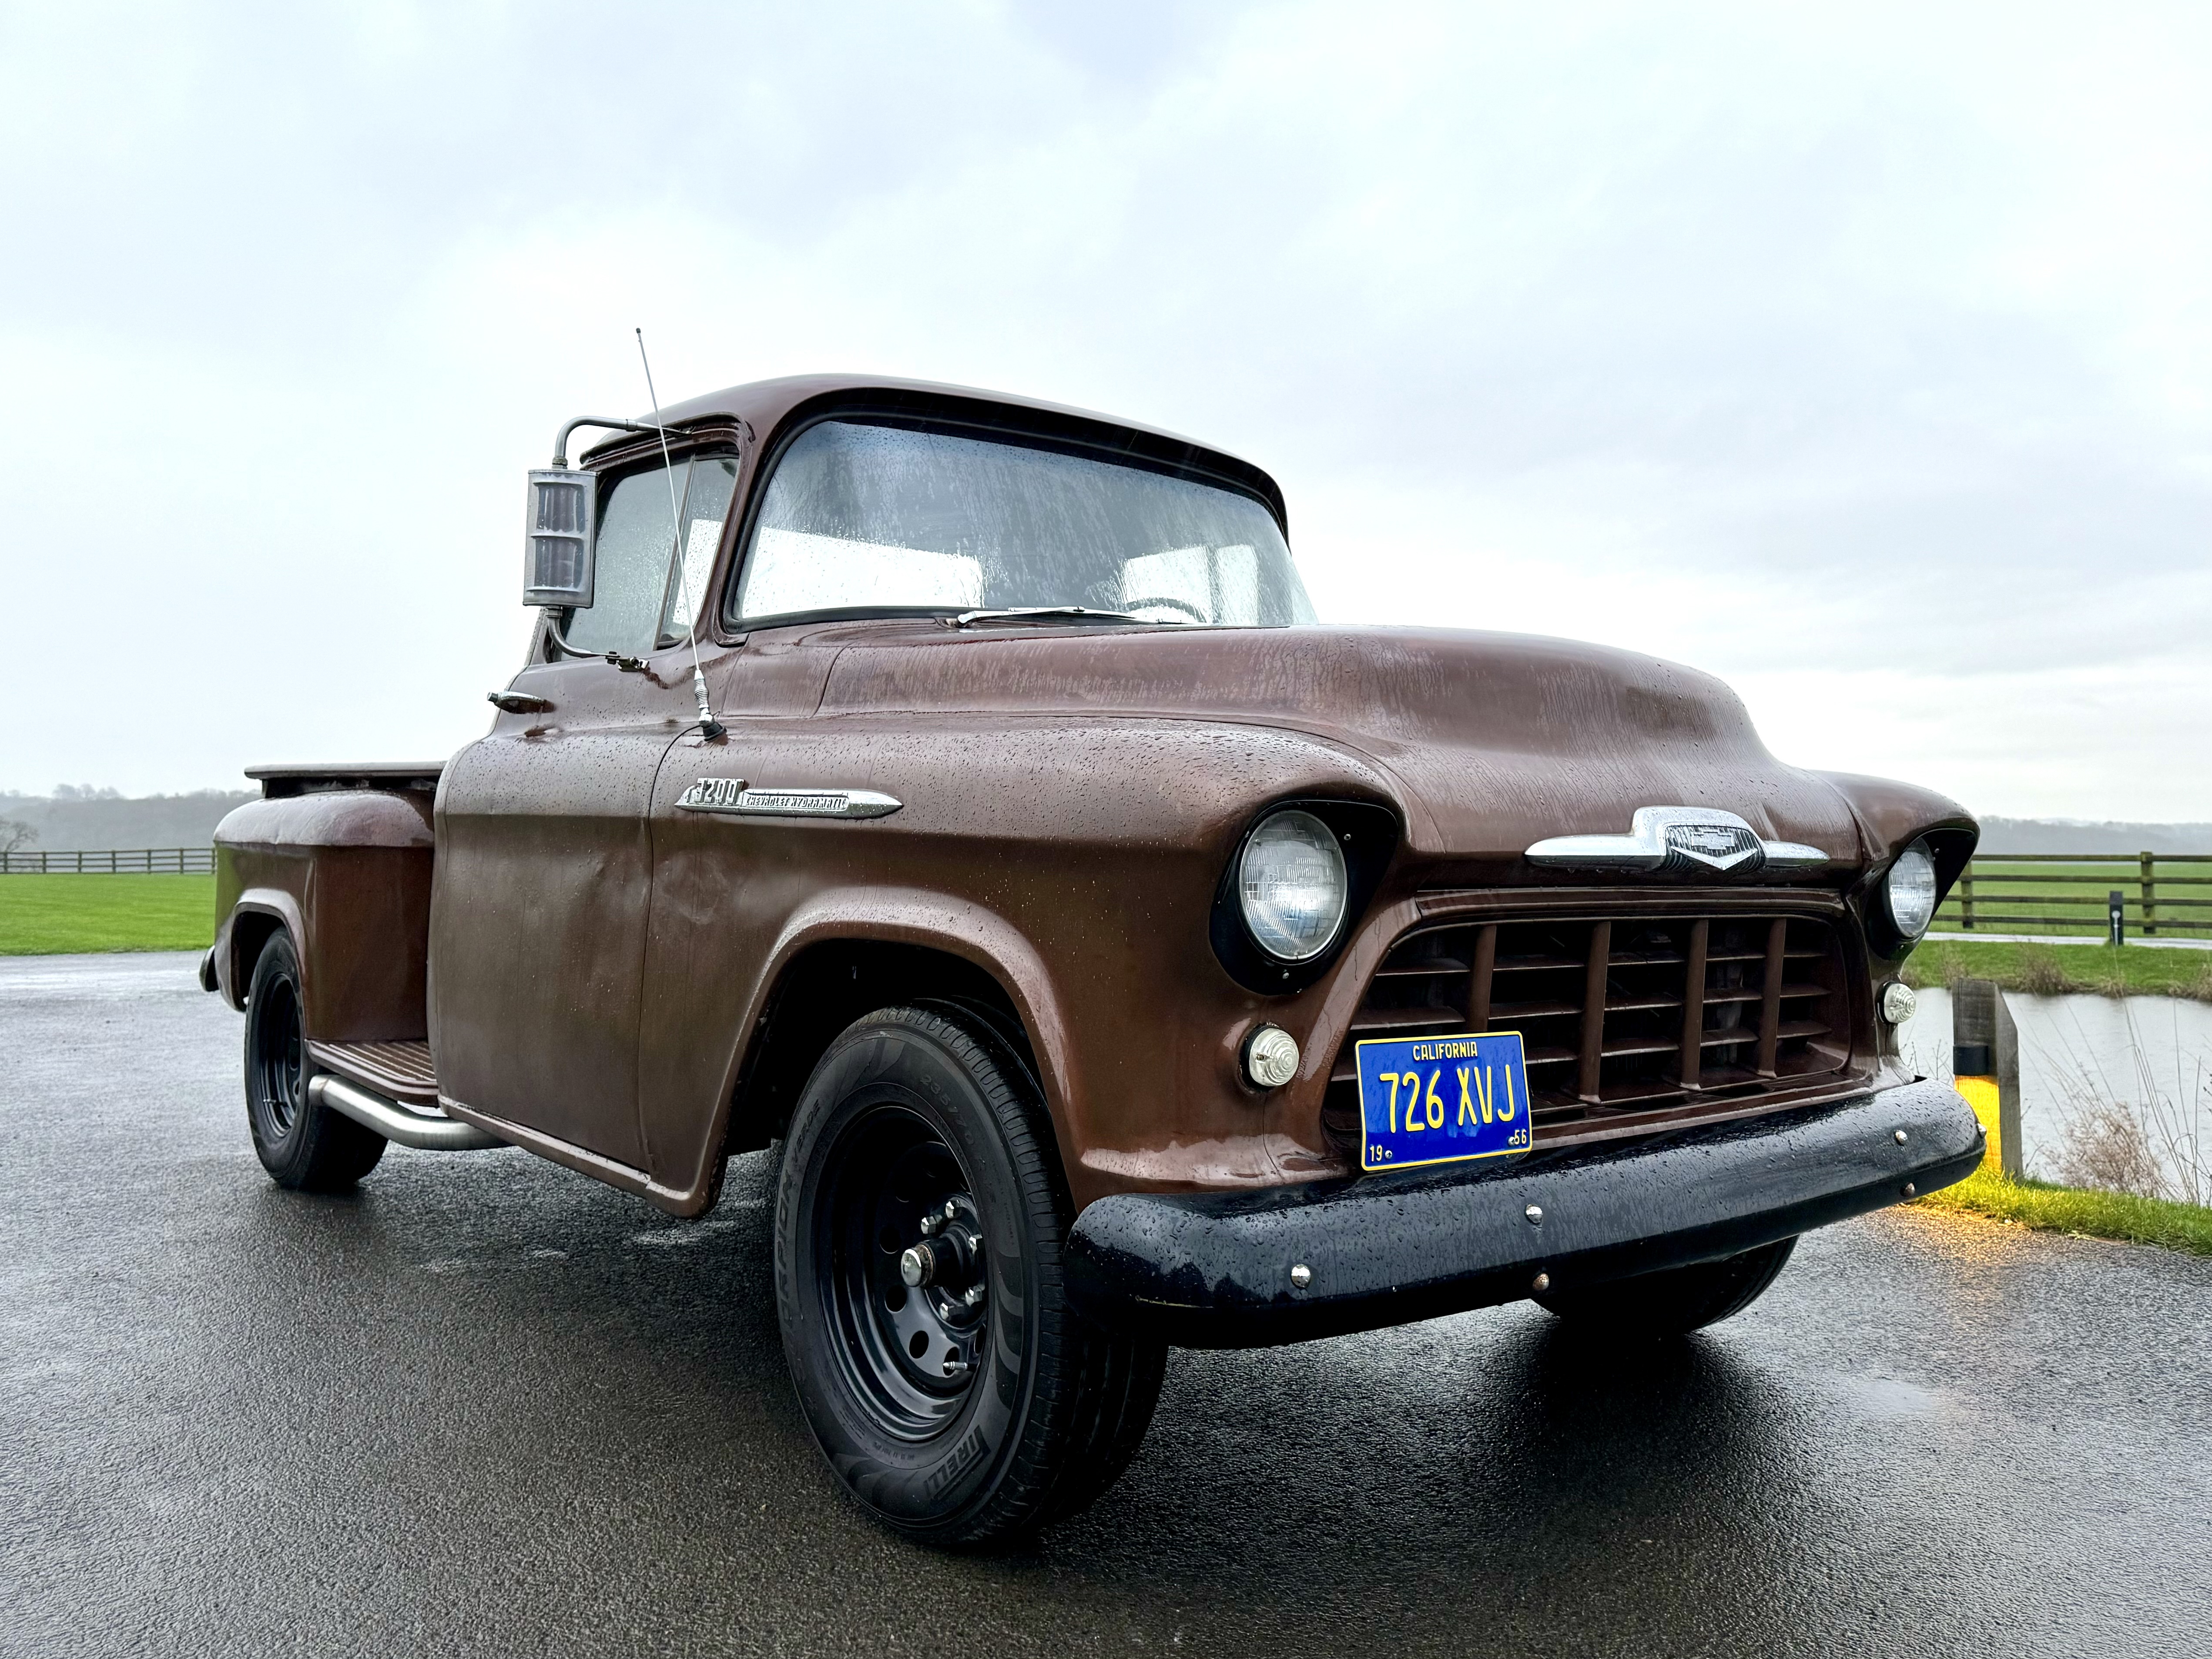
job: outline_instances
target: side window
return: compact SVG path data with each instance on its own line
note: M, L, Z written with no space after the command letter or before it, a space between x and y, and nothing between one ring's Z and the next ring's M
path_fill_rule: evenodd
M593 605L572 612L562 631L571 644L583 650L641 654L685 634L690 620L703 606L707 585L737 479L734 458L707 454L677 463L672 474L659 466L620 477L601 503Z

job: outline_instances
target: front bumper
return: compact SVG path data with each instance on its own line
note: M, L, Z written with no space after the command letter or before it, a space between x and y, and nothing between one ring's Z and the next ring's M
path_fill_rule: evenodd
M1195 1348L1265 1346L1399 1323L1526 1297L1539 1271L1558 1289L1724 1257L1885 1206L1962 1180L1984 1158L1983 1130L1972 1110L1948 1085L1924 1080L1834 1104L1685 1131L1648 1140L1533 1152L1502 1168L1482 1164L1235 1194L1111 1195L1087 1206L1071 1231L1064 1256L1070 1294L1093 1318ZM1295 1288L1290 1272L1299 1264L1310 1270L1308 1286Z

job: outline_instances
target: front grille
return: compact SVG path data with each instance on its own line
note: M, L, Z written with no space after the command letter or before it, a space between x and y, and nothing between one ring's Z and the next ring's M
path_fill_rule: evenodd
M1459 1032L1516 1031L1522 1036L1536 1140L1573 1139L1594 1129L1796 1092L1846 1071L1850 1050L1845 966L1835 930L1820 918L1790 915L1687 915L1652 918L1466 922L1423 928L1398 941L1372 978L1334 1066L1322 1112L1324 1132L1339 1151L1355 1153L1360 1139L1355 1044L1364 1039Z

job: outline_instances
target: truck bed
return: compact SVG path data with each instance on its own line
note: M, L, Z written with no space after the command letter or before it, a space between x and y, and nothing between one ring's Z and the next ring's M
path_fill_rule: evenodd
M437 762L270 765L246 768L244 775L261 783L264 799L283 799L317 793L350 790L434 790L446 763Z

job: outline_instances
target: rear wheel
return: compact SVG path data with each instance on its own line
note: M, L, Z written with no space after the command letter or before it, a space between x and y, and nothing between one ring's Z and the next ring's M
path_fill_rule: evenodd
M1097 1328L1066 1305L1059 1253L1070 1219L1050 1131L1024 1069L984 1024L930 1010L902 1007L868 1015L842 1035L820 1061L793 1117L778 1193L775 1252L779 1311L789 1363L804 1412L834 1471L857 1500L892 1528L939 1543L972 1545L1018 1534L1087 1505L1118 1477L1140 1443L1162 1382L1165 1348Z
M307 1084L313 1073L305 1046L300 971L296 951L288 933L274 933L254 967L247 1000L245 1044L245 1079L248 1122L256 1152L265 1170L280 1186L296 1190L335 1191L349 1187L376 1165L387 1144L383 1137L307 1097Z
M1555 1316L1589 1333L1633 1336L1662 1336L1681 1334L1726 1319L1751 1304L1769 1287L1790 1257L1796 1241L1794 1237L1723 1260L1632 1276L1585 1287L1559 1289L1539 1294L1534 1299Z

